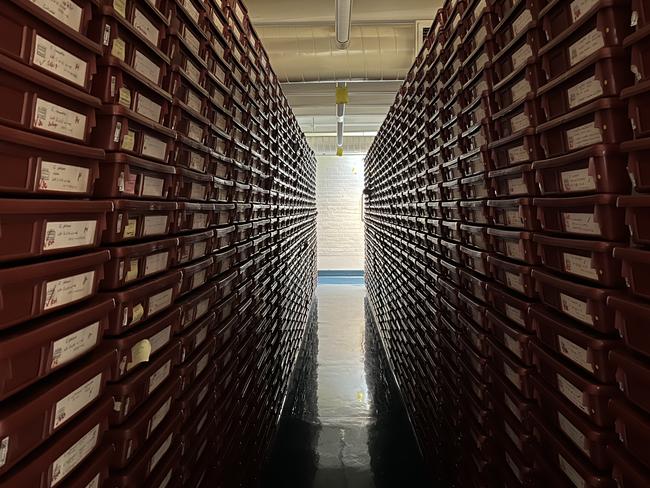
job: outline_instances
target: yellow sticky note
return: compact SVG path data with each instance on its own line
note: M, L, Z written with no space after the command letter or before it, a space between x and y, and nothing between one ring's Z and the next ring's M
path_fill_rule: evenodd
M121 39L117 38L113 40L113 44L111 52L113 56L118 58L124 62L126 55L126 43Z
M113 3L113 7L115 11L123 17L126 17L126 0L114 0Z
M124 136L123 142L122 145L122 149L130 151L134 151L135 141L135 132L133 131L127 131L127 132Z
M151 343L148 339L144 339L133 346L131 350L131 360L127 366L127 370L131 369L135 366L141 363L149 361L152 349Z
M118 103L130 109L132 100L131 95L131 91L127 88L122 86L119 90L119 98Z
M133 308L133 313L132 318L130 324L133 324L139 322L142 318L144 314L144 308L140 303Z
M132 281L136 279L137 279L139 272L139 262L136 260L131 260L128 266L128 270L126 274L125 281L128 282Z

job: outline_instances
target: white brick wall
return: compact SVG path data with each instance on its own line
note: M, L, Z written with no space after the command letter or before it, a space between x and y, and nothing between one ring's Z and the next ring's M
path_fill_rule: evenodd
M317 185L318 231L318 270L364 270L364 229L362 219L362 193L364 184L363 169L363 156L318 156Z

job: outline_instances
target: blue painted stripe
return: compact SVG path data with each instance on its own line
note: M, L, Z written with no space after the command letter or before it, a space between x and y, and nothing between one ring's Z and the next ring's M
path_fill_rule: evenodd
M339 276L350 277L355 276L353 277L364 276L364 270L319 270L318 273L319 276Z
M356 285L361 286L365 285L365 280L363 276L320 276L317 282L321 285Z

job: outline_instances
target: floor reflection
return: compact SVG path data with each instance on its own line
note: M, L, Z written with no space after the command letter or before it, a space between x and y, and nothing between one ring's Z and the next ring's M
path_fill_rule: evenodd
M264 488L374 488L431 486L425 478L425 471L400 401L388 376L375 330L365 319L365 286L341 284L320 284L318 291L318 324L312 328L300 366L301 375L289 399L267 471Z

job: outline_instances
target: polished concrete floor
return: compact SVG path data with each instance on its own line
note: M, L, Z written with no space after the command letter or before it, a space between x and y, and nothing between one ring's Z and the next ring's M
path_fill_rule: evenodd
M360 279L331 279L322 280L318 290L318 323L309 336L297 383L288 403L262 486L266 488L387 488L406 486L410 488L429 486L419 452L401 403L386 370L373 326L365 322L365 289Z

